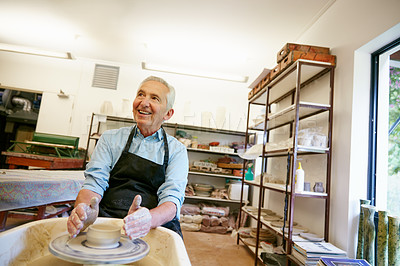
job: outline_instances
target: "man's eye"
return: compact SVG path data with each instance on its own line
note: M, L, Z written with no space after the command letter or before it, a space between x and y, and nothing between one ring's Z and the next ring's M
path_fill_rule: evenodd
M159 102L161 100L157 97L152 97L152 99Z

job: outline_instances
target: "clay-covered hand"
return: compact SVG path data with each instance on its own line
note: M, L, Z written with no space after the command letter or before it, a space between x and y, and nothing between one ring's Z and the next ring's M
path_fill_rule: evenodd
M144 207L140 207L142 199L140 195L136 195L132 204L128 212L128 214L124 219L124 228L127 236L132 240L137 238L144 237L150 231L151 227L151 223L152 217L149 210Z
M68 219L67 224L68 232L72 238L76 237L80 232L85 230L88 226L94 223L97 218L99 210L99 200L97 197L93 197L90 201L90 205L83 203L78 204L72 211Z

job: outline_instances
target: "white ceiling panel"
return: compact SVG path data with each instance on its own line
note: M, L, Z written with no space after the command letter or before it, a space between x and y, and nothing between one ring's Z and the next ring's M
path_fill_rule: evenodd
M0 43L21 45L50 50L70 52L77 58L82 57L138 65L143 61L154 64L250 76L249 82L259 74L264 67L273 67L276 62L276 53L287 42L294 42L335 0L218 0L189 1L185 0L72 0L0 0Z

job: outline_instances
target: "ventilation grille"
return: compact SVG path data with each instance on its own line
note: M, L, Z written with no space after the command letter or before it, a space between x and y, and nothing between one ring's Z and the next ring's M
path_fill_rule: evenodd
M113 66L104 65L96 64L95 67L94 75L93 80L92 87L96 87L101 88L117 90L117 87L119 72L119 67Z

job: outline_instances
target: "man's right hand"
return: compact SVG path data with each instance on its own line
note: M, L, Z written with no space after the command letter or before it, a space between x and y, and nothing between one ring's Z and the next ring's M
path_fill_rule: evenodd
M94 223L97 218L99 209L99 200L96 196L90 199L90 205L84 203L80 203L72 210L71 214L68 219L67 224L68 232L72 238L76 237L80 232L85 230L88 226Z

